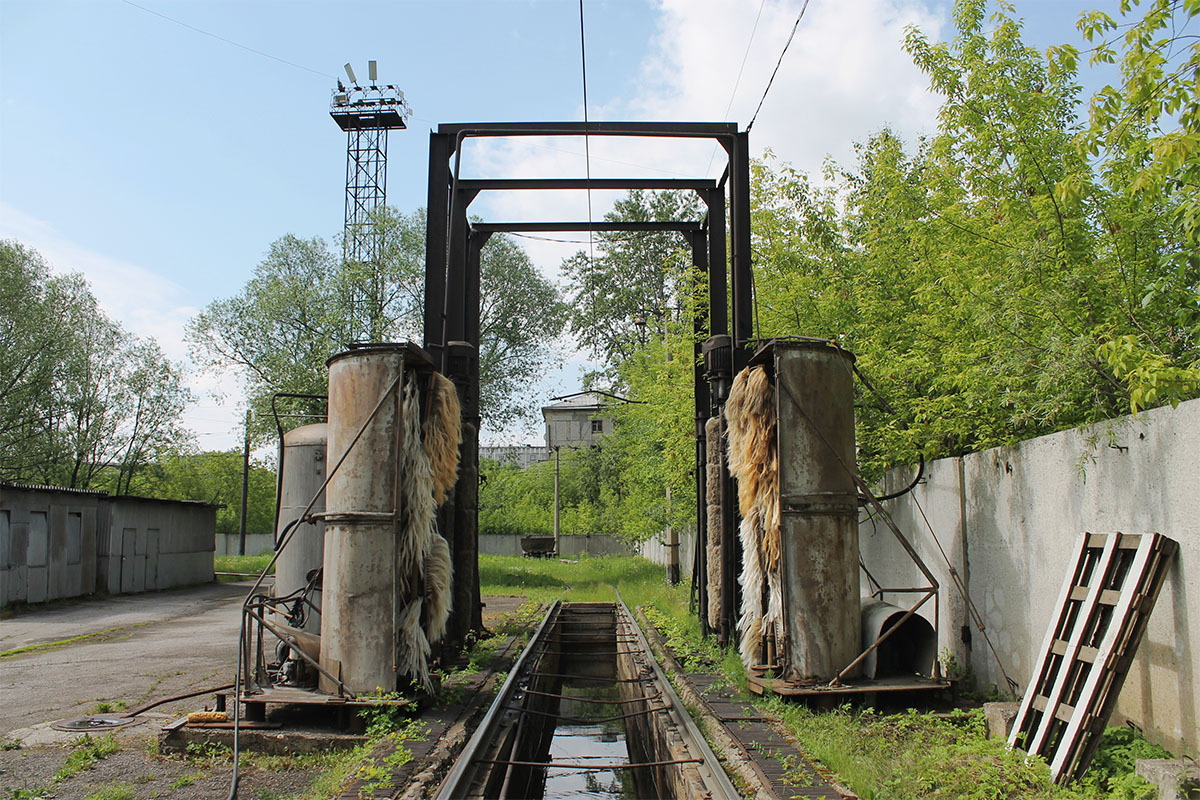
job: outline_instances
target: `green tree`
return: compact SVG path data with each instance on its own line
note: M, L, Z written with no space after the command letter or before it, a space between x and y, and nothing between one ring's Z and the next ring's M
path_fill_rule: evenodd
M51 277L45 261L37 253L14 241L1 241L0 246L0 358L0 475L7 479L44 481L53 473L56 457L49 432L54 428L56 408L48 407L46 402L61 379L63 364L70 346L70 328L67 322L72 280Z
M601 232L595 234L598 254L594 259L587 251L581 251L564 261L563 269L569 280L570 315L569 325L581 348L600 360L604 377L613 378L620 363L631 356L644 340L638 321L661 334L664 324L677 316L688 284L691 255L684 238L673 232L649 233ZM699 219L702 215L701 204L693 194L681 192L647 192L636 190L615 203L605 220L636 222Z
M1200 70L1200 40L1186 28L1200 12L1196 0L1154 0L1145 4L1121 2L1120 21L1101 11L1087 11L1077 25L1088 43L1090 63L1120 63L1121 85L1104 87L1091 98L1088 125L1075 136L1079 151L1095 159L1090 169L1101 174L1108 215L1102 220L1122 246L1121 254L1142 269L1143 280L1137 281L1139 313L1130 317L1151 317L1150 325L1137 318L1132 326L1110 326L1098 351L1127 389L1132 410L1193 396L1200 381L1200 248ZM1098 192L1089 170L1081 169L1060 182L1059 193L1065 200L1086 201ZM1080 55L1077 47L1065 45L1050 49L1051 69L1073 71ZM1145 248L1147 227L1152 237L1172 243L1168 248Z
M83 278L77 275L53 277L39 255L14 242L0 243L0 277L5 299L0 317L0 473L3 477L78 488L112 488L120 493L128 488L130 477L155 456L188 443L189 435L179 419L192 396L183 384L181 370L165 358L154 341L135 338L102 313Z
M138 494L173 499L216 503L225 506L217 510L217 533L237 534L240 529L240 510L243 464L243 454L239 449L225 451L209 451L197 453L170 453L155 460L132 479L131 491ZM276 493L276 474L272 465L266 461L252 460L248 484L247 533L273 533Z
M910 151L886 129L859 145L855 167L828 167L828 186L812 187L805 177L768 161L755 166L753 205L757 287L764 335L803 334L835 338L858 355L858 365L884 398L866 390L858 406L860 455L869 472L926 457L966 452L1059 430L1194 393L1195 384L1161 382L1157 393L1138 396L1106 353L1106 344L1133 336L1156 342L1184 364L1196 357L1194 339L1186 331L1192 307L1160 302L1157 286L1177 301L1180 286L1196 287L1195 269L1169 224L1170 204L1134 201L1124 187L1129 167L1116 162L1094 173L1077 145L1079 90L1073 70L1052 54L1050 60L1021 43L1019 24L1005 5L989 18L983 0L964 0L953 9L957 35L952 41L934 43L912 30L905 45L943 100L937 132ZM1077 191L1066 194L1061 188L1074 180Z
M537 409L528 387L539 380L560 356L550 345L562 332L566 319L566 308L557 287L538 272L527 254L511 237L492 235L481 254L480 319L480 356L481 412L486 425L499 430L512 422L534 420Z
M248 402L255 413L255 434L260 441L274 433L269 400L274 393L325 394L327 383L326 358L347 347L351 329L366 330L378 341L399 341L418 338L423 307L425 211L406 215L385 208L376 219L383 244L380 265L344 264L320 237L304 241L290 234L276 241L238 296L213 302L189 323L188 336L195 358L207 369L237 368L246 378ZM534 412L525 389L530 379L541 374L552 355L548 348L563 326L564 310L556 288L535 270L525 253L509 237L493 236L481 254L481 410L487 424L500 427L517 417L529 417ZM292 410L319 414L319 404L299 403ZM365 323L354 323L351 315L365 315ZM357 292L358 304L351 302L352 289Z

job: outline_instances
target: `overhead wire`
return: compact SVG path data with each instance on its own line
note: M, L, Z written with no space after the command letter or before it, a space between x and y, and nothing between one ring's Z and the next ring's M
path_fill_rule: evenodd
M752 29L727 106L723 121L728 121L730 112L736 96L747 60L750 53L757 29L765 4L766 0L761 0L760 5ZM712 166L719 144L714 143L709 163L705 171L706 176Z
M584 0L579 0L579 11L580 33L582 86L583 102L585 160L585 170L587 189L589 265L594 261L594 242L592 196L590 165L590 142L587 128L589 122L587 88L586 49L584 9Z
M125 4L193 31L262 57L327 78L336 80L336 76L287 60L248 46L167 15L129 0L120 0Z
M746 129L747 133L751 130L754 124L781 65L782 61L794 38L797 28L805 13L809 4L809 0L805 0L777 62L753 116Z

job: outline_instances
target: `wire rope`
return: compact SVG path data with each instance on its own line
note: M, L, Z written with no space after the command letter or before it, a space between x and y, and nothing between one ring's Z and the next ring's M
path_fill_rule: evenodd
M804 15L809 4L809 0L805 0L777 62L753 116L746 129L748 133L752 128L754 124L781 65L783 59L792 42L798 26Z
M336 76L284 59L205 30L129 0L120 0L125 4L198 33L209 37L246 51L292 67L306 71L327 78L336 79Z

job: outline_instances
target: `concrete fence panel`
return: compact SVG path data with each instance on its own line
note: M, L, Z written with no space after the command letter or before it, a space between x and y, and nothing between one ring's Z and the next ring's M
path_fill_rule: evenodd
M1200 648L1200 528L1200 399L1173 408L1162 408L1084 428L929 464L925 480L914 492L884 504L943 585L939 624L940 650L971 670L983 684L1004 685L1001 669L982 635L970 622L965 601L953 585L950 566L962 577L1006 672L1024 691L1079 535L1084 532L1162 533L1181 544L1118 701L1114 723L1130 719L1167 748L1194 754L1200 750L1200 702L1195 685ZM884 585L919 579L881 521L867 517L860 526L859 535L865 566ZM896 469L883 483L887 491L905 486L913 471Z

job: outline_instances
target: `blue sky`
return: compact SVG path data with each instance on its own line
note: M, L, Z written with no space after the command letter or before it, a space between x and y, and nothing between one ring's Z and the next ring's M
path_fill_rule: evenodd
M493 0L489 2L368 2L160 0L0 0L0 235L35 247L60 271L83 271L106 310L139 335L155 336L169 356L184 361L183 326L207 302L236 293L273 240L287 233L332 239L342 228L346 137L328 117L329 93L347 60L364 77L368 58L379 60L380 80L403 87L415 113L408 129L389 139L388 203L408 212L425 202L427 131L439 122L582 119L578 4L573 0ZM589 109L591 119L685 119L748 122L801 5L800 0L585 0ZM814 171L827 155L847 159L853 142L888 124L910 138L932 129L937 104L899 46L906 25L917 25L934 38L943 38L950 11L946 3L911 0L812 0L752 133L752 146ZM583 174L582 143L485 143L467 154L464 168L492 175ZM593 175L694 174L708 171L711 146L593 145ZM236 380L230 376L192 374L190 381L201 397L187 417L204 449L234 447L240 426ZM1021 0L1016 12L1027 20L1026 41L1038 47L1079 39L1073 24L1082 8L1115 6L1112 0ZM584 198L483 197L473 211L494 219L562 217L566 208L586 218ZM529 243L534 260L549 275L573 246ZM576 356L540 389L547 395L573 390L581 360Z

